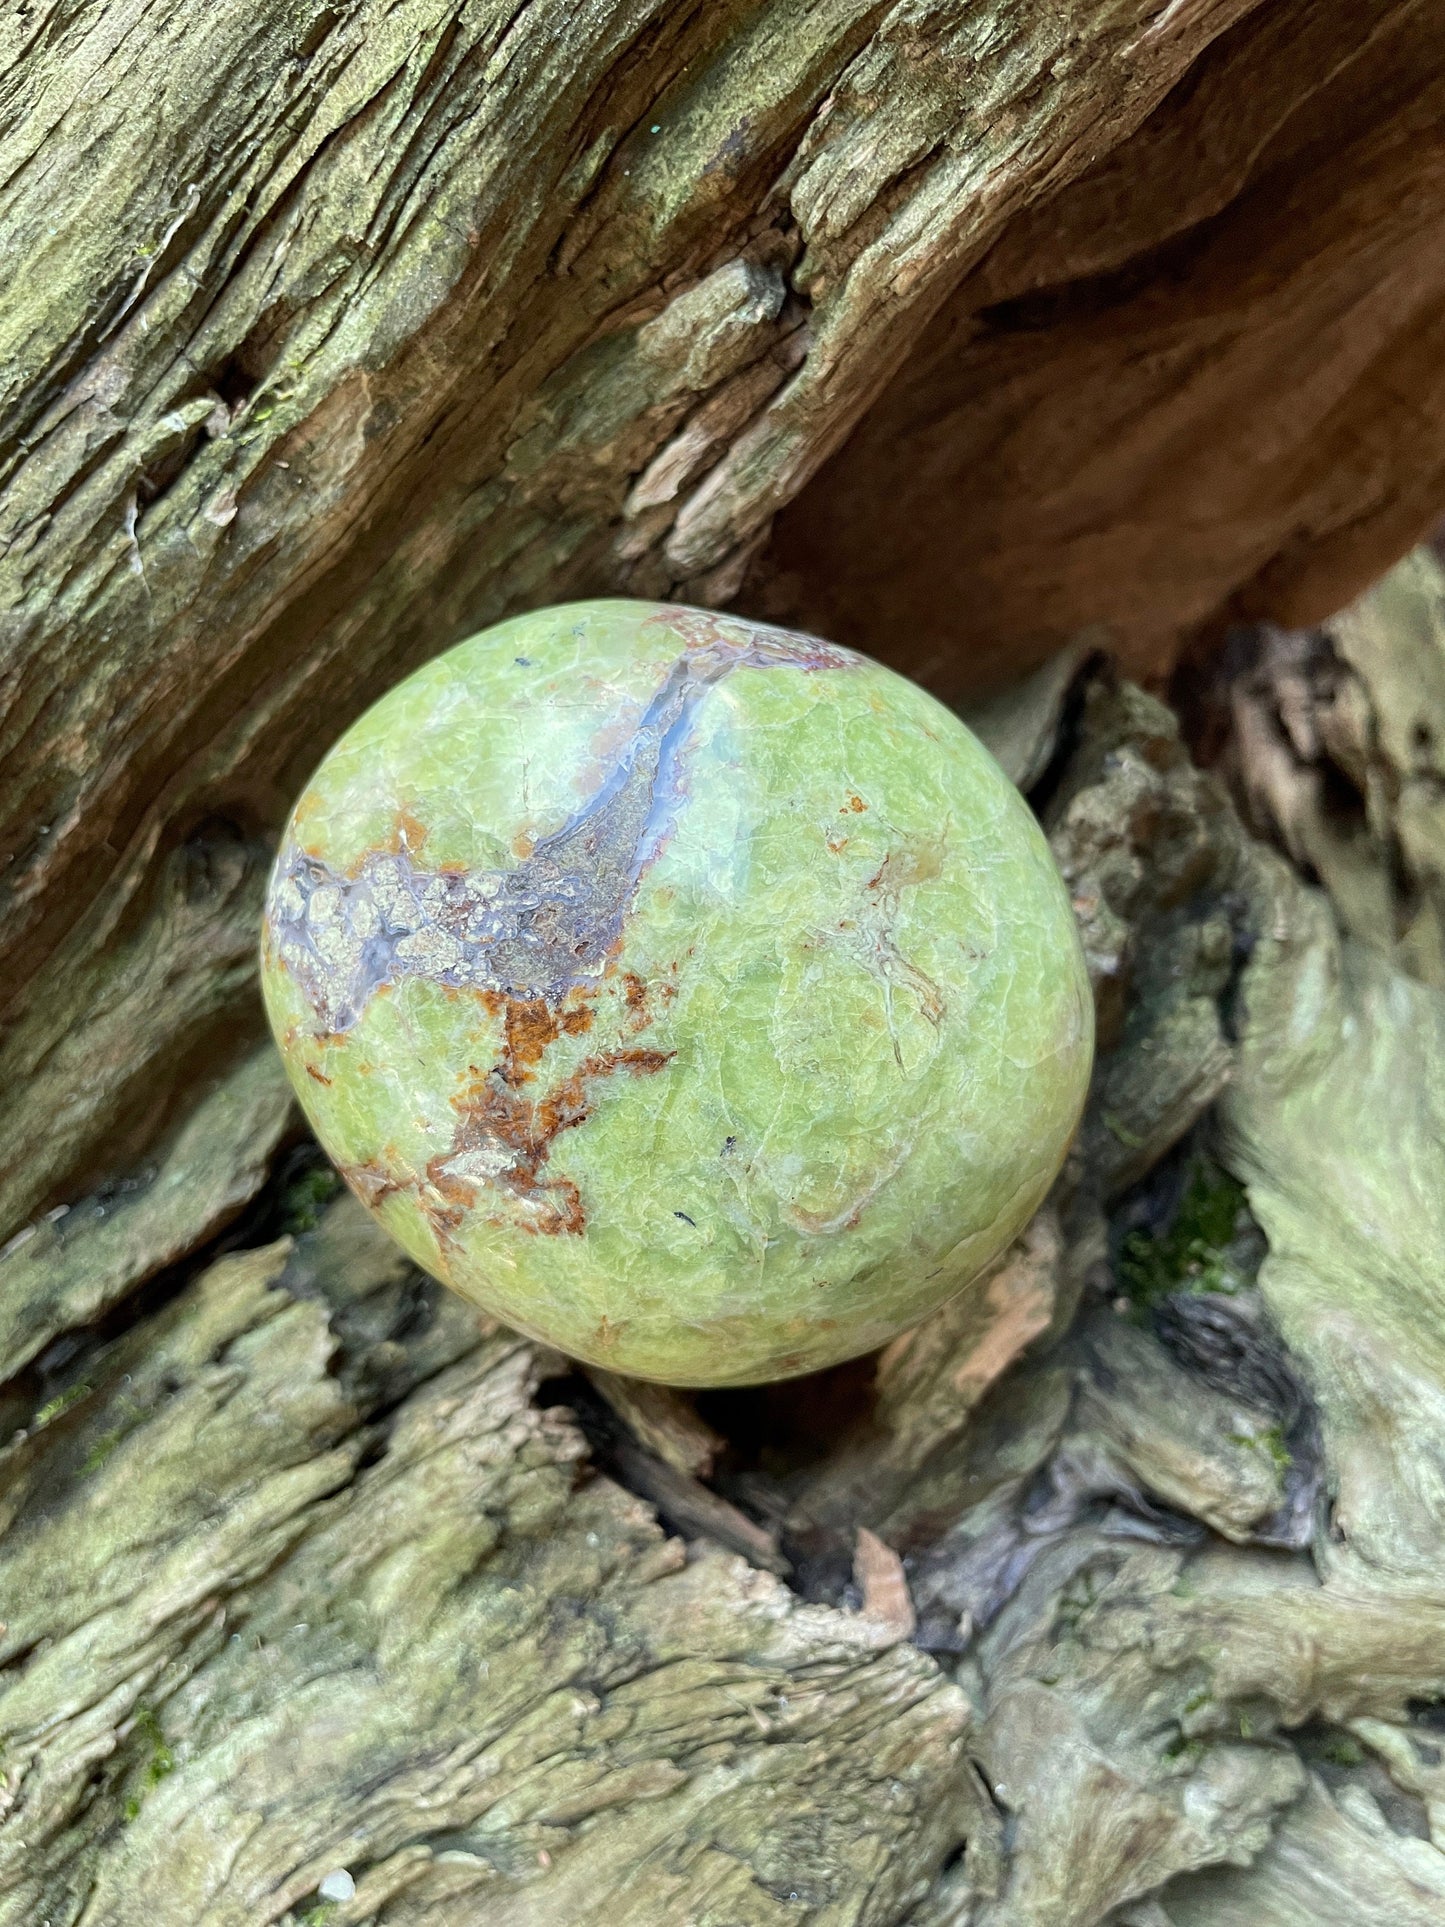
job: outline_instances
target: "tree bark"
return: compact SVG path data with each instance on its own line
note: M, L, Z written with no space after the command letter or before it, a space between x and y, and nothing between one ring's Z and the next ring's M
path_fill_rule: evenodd
M11 16L2 179L10 290L0 322L6 692L0 822L8 1111L0 1132L0 1237L95 1177L132 1166L253 1024L252 935L260 875L285 803L338 729L403 670L486 620L575 592L628 591L791 609L959 695L1028 664L1089 624L1112 624L1138 667L1239 596L1290 612L1339 599L1415 538L1442 494L1436 442L1445 28L1417 5L1187 4L786 4L407 5L144 7L111 0L68 13L37 4ZM770 551L769 519L796 500Z
M1428 552L1311 644L1257 628L1244 673L1196 669L1196 738L1234 794L1193 766L1169 712L1098 665L1100 650L1156 677L1235 620L1316 621L1416 539L1442 507L1445 27L1411 0L1082 0L464 5L451 0L27 4L8 18L0 116L0 607L4 608L0 1194L0 1924L676 1922L1000 1927L1434 1921L1445 1892L1438 1438L1445 1434L1445 1332L1435 1308L1445 1052L1436 745L1445 743L1444 593ZM1085 1128L1057 1195L984 1289L861 1368L702 1404L574 1373L441 1293L382 1243L306 1152L258 1015L253 953L265 865L293 791L347 721L416 662L504 613L593 592L729 603L854 641L963 702L1047 822L1084 928L1104 1044ZM1366 799L1347 826L1319 800L1331 765Z

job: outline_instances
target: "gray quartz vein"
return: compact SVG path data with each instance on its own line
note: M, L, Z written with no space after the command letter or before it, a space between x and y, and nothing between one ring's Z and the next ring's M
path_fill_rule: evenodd
M850 652L782 631L754 631L742 642L725 620L699 612L681 612L670 619L688 635L687 651L673 664L604 782L572 818L512 868L467 873L423 869L408 850L370 852L352 875L343 875L288 837L278 857L268 897L267 923L275 954L302 986L322 1034L347 1032L379 988L413 977L556 1005L570 989L600 977L643 872L672 829L683 794L679 757L698 703L709 688L740 666L850 667L860 660Z

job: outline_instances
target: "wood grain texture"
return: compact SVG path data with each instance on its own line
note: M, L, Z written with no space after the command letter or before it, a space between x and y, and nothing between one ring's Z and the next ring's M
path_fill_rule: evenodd
M1444 1371L1429 1266L1436 1235L1441 994L1373 958L1345 966L1325 902L1242 833L1221 792L1191 766L1160 703L1093 677L1046 783L1055 847L1087 912L1096 985L1121 1013L1092 1101L1116 1145L1137 1149L1164 1093L1195 1092L1218 1041L1175 1020L1183 998L1230 1014L1232 1083L1218 1115L1272 1240L1237 1220L1175 1236L1182 1150L1160 1154L1122 1205L1106 1207L1114 1156L1091 1130L1050 1208L997 1275L993 1324L948 1310L868 1368L709 1400L700 1419L602 1398L564 1362L498 1329L416 1271L348 1196L329 1204L304 1170L218 1250L119 1302L186 1234L152 1188L26 1259L40 1232L0 1264L0 1281L63 1321L88 1317L56 1280L107 1279L108 1315L61 1330L0 1397L0 1923L73 1927L472 1927L698 1922L700 1927L1157 1927L1260 1918L1288 1927L1430 1916L1445 1875L1445 1822L1433 1722L1445 1687L1437 1437ZM167 1163L187 1197L232 1196L270 1116L258 1059L226 1083ZM1153 1240L1163 1286L1143 1284L1129 1237ZM1352 1172L1347 1135L1362 1129L1382 1152ZM1211 936L1221 919L1250 939L1223 960ZM1299 1015L1323 994L1325 1021L1313 1038Z
M1080 666L1097 645L1154 670L1228 613L1312 622L1412 540L1443 500L1441 23L1409 0L896 0L211 0L25 0L0 18L0 1075L0 1918L5 1927L659 1927L1224 1927L1434 1919L1445 1861L1437 1225L1442 1005L1430 932L1373 959L1342 943L1321 897L1252 843L1158 701ZM1047 657L1042 679L989 712L1047 822L1084 928L1104 1045L1084 1133L1058 1194L994 1279L989 1318L947 1311L879 1364L702 1411L593 1388L428 1284L304 1163L260 1029L253 961L262 879L293 792L351 717L413 665L496 616L570 596L623 590L802 616L964 697ZM1388 594L1332 632L1361 705L1332 747L1378 789L1368 843L1324 878L1347 925L1367 902L1434 916L1442 863L1421 720L1445 743L1440 700L1394 673L1435 648ZM1193 1229L1190 1183L1228 1155L1279 1249L1226 1187L1227 1233ZM858 1528L890 1550L858 1575ZM1315 1012L1320 1049L1280 1044Z
M1209 79L1201 61L1250 18L1293 27L1295 6L1084 0L1001 10L976 0L794 0L681 7L639 0L517 6L456 0L149 7L92 3L13 14L0 105L0 207L12 292L0 321L0 620L3 626L0 955L8 1026L0 1066L16 1099L0 1128L0 1236L89 1180L96 1156L123 1170L186 1098L196 1061L234 1053L244 1041L257 876L288 799L347 720L407 668L497 615L578 593L625 589L716 602L737 593L778 508L797 495L904 365L935 366L924 333L1007 246L1062 258L1070 182L1081 192L1075 253L1101 220L1088 186L1112 156L1127 183ZM885 655L921 667L906 597L866 638ZM1408 122L1381 108L1379 137L1414 151ZM1144 245L1154 211L1117 225L1124 253ZM879 525L857 548L893 580ZM1035 217L1050 239L1009 243Z
M1445 323L1445 27L1436 13L1403 0L1368 0L1358 6L1254 7L1212 40L1183 81L1128 139L1096 152L1083 173L1021 210L963 276L848 443L777 524L770 607L865 648L893 647L901 664L946 695L1006 680L1092 623L1106 623L1133 673L1159 673L1193 632L1244 614L1296 625L1320 620L1346 603L1431 526L1445 500L1438 366Z
M85 1394L10 1448L3 1564L5 1808L0 1835L0 1921L160 1923L559 1921L787 1920L792 1896L819 1922L896 1921L958 1840L969 1804L965 1697L885 1626L803 1604L742 1560L665 1537L644 1504L605 1480L578 1487L583 1444L564 1413L531 1403L543 1358L420 1281L345 1199L313 1235L224 1257L100 1361ZM344 1913L316 1912L319 1885L340 1868L357 1883ZM46 1498L69 1491L62 1523Z

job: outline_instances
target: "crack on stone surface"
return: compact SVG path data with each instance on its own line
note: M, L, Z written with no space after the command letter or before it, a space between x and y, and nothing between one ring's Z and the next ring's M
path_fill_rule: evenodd
M847 668L859 660L853 653L780 630L740 637L725 620L703 611L672 611L665 619L687 645L655 693L609 775L583 807L511 870L425 870L415 862L407 823L400 824L398 849L370 851L348 877L289 837L277 861L268 908L268 936L278 958L296 978L315 1014L319 1035L341 1035L353 1028L374 994L411 977L498 994L523 1008L560 1006L567 993L601 977L641 877L668 837L685 794L680 755L699 703L708 690L738 667Z

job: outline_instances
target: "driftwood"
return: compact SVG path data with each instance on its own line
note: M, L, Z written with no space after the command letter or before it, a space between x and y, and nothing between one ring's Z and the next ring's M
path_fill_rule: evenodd
M21 8L5 24L0 204L11 287L0 307L5 1040L0 1182L0 1927L814 1922L817 1927L1421 1927L1445 1910L1445 1221L1445 576L1423 549L1344 616L1329 617L1440 508L1443 28L1399 3L719 5L107 5ZM877 1358L797 1385L691 1398L579 1373L451 1299L382 1241L302 1138L254 1002L254 932L264 866L292 790L346 721L412 663L502 612L595 591L677 595L807 621L906 666L971 712L1047 825L1085 932L1102 1052L1080 1141L1050 1203L985 1285ZM1187 747L1172 712L1099 660L1161 673L1188 644Z

